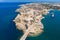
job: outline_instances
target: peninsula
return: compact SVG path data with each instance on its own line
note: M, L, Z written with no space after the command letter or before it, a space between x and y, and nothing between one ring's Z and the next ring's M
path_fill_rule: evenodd
M25 40L27 36L33 36L31 37L37 36L42 33L43 33L44 26L43 25L41 22L41 21L44 17L41 15L47 15L49 13L50 9L59 9L60 7L58 6L54 6L50 4L46 4L36 3L30 3L28 4L24 4L20 5L21 7L16 10L18 13L19 11L19 13L13 21L15 22L16 26L17 29L22 30L24 34L20 39L21 40Z

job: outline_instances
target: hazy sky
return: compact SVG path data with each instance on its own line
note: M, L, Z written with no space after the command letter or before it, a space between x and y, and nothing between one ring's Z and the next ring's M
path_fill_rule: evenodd
M37 2L42 1L49 1L56 2L60 2L60 0L0 0L0 2L34 2L39 1Z

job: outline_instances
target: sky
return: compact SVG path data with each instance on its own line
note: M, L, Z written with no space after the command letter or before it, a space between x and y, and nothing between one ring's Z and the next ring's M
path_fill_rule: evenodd
M42 1L47 1L56 2L60 2L60 0L0 0L0 2L34 2L39 1L37 2Z

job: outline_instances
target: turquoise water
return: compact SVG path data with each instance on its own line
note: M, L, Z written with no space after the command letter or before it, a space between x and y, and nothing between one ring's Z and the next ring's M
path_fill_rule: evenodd
M22 4L26 4L24 3L0 3L0 40L18 40L20 36L21 37L23 34L23 32L16 29L15 23L13 21L15 17L16 17L18 13L14 11L18 8L20 7L17 5ZM49 14L46 16L45 15L45 19L42 19L42 22L44 26L44 32L40 35L37 37L27 37L27 39L25 40L60 40L60 11L58 10L51 10ZM55 15L55 17L51 17L51 15L52 11Z

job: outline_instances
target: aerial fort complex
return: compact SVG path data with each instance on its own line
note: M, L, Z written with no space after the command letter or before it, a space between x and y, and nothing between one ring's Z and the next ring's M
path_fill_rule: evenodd
M22 30L24 34L23 35L20 39L21 40L27 40L25 39L29 36L33 36L32 37L40 35L42 32L43 34L44 29L43 31L44 27L42 23L41 22L41 21L44 17L41 15L47 15L49 13L50 9L56 9L60 8L59 6L54 6L49 4L45 4L35 3L30 3L28 4L24 4L20 5L21 7L16 10L18 13L19 11L19 13L13 21L15 22L16 26L17 29Z

